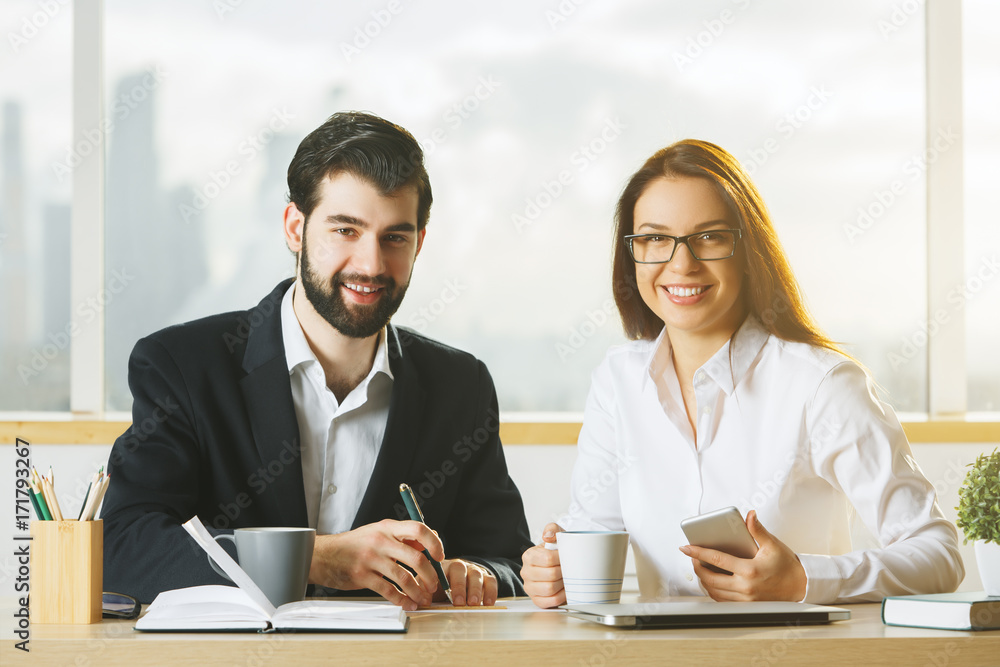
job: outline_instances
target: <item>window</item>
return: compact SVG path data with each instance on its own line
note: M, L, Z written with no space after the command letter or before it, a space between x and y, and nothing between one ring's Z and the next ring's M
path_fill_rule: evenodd
M998 223L995 188L1000 176L1000 129L996 121L996 110L1000 105L1000 47L991 28L1000 20L1000 4L986 0L967 0L963 5L963 52L965 100L965 242L966 281L952 290L954 308L959 311L964 307L967 320L966 360L969 411L1000 412L1000 353L996 347L1000 330L1000 227Z
M136 339L164 326L221 311L250 307L294 268L280 231L286 168L299 140L337 109L369 110L407 127L424 146L435 197L427 237L407 298L394 321L477 354L489 364L505 411L582 411L591 373L609 346L624 340L611 297L610 266L613 208L625 180L653 151L685 136L718 142L744 162L761 189L813 313L826 331L869 366L898 412L928 412L927 347L912 337L927 326L927 164L937 147L927 138L925 18L919 3L878 2L810 3L723 0L701 3L540 3L521 0L496 6L380 0L363 3L173 2L170 13L147 1L105 0L105 108L113 127L106 141L105 284L118 288L104 310L106 408L127 410L126 359ZM986 293L968 303L969 408L996 410L1000 374L980 363L999 312ZM998 245L975 202L979 175L968 166L967 248ZM968 24L967 77L997 75L983 35L975 42ZM969 98L968 122L997 138L988 117L997 87L988 83L981 103ZM967 159L989 164L967 144Z
M67 3L6 2L1 32L4 36L4 75L0 80L0 314L0 410L70 410L69 362L72 332L70 298L70 202L73 163L69 159L71 139L71 89L70 46L72 11Z

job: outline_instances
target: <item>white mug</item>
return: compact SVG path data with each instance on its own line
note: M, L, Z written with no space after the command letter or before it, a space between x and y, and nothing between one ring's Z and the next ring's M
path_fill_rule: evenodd
M601 603L619 603L629 542L629 533L620 531L565 531L557 533L557 541L564 586L568 604Z

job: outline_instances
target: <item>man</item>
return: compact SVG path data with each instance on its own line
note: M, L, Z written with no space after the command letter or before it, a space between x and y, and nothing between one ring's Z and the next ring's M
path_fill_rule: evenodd
M225 581L211 570L205 556L180 525L197 514L213 534L254 526L309 526L318 529L309 583L338 591L370 590L409 610L444 597L424 550L443 564L456 605L493 604L498 595L524 595L517 573L522 551L531 544L520 495L508 474L500 442L495 389L485 366L472 356L389 324L405 293L426 232L432 194L419 145L407 131L380 118L362 113L337 113L302 141L288 169L289 200L284 213L284 239L297 258L295 279L282 282L252 310L218 315L166 329L137 342L130 360L129 381L133 396L133 426L114 443L109 465L111 483L104 502L105 587L148 602L163 590ZM409 482L421 501L427 525L407 520L397 487Z

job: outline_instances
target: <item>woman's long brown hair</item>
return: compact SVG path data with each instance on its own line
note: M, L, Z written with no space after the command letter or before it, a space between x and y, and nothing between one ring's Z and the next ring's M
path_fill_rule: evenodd
M614 295L626 335L631 339L655 339L665 325L639 297L636 281L636 266L630 255L624 236L633 234L635 204L650 183L657 179L692 177L709 181L735 216L741 232L738 251L744 254L747 269L742 294L748 312L758 318L768 332L785 340L808 343L843 353L818 327L806 309L797 283L762 198L747 173L732 155L717 145L705 141L686 139L673 144L657 152L630 178L617 204L613 267L613 283Z

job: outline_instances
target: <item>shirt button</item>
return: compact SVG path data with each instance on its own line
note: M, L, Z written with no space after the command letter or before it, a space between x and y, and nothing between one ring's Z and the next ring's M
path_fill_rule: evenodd
M697 375L696 380L700 382L705 380L705 376L704 372L699 372Z
M702 411L704 413L703 414L707 415L711 413L711 408L707 406L705 406Z
M689 573L686 575L686 579L690 582L691 581L693 581L693 575Z
M332 483L328 485L327 490L328 494L334 494L338 491L336 485L332 484Z

